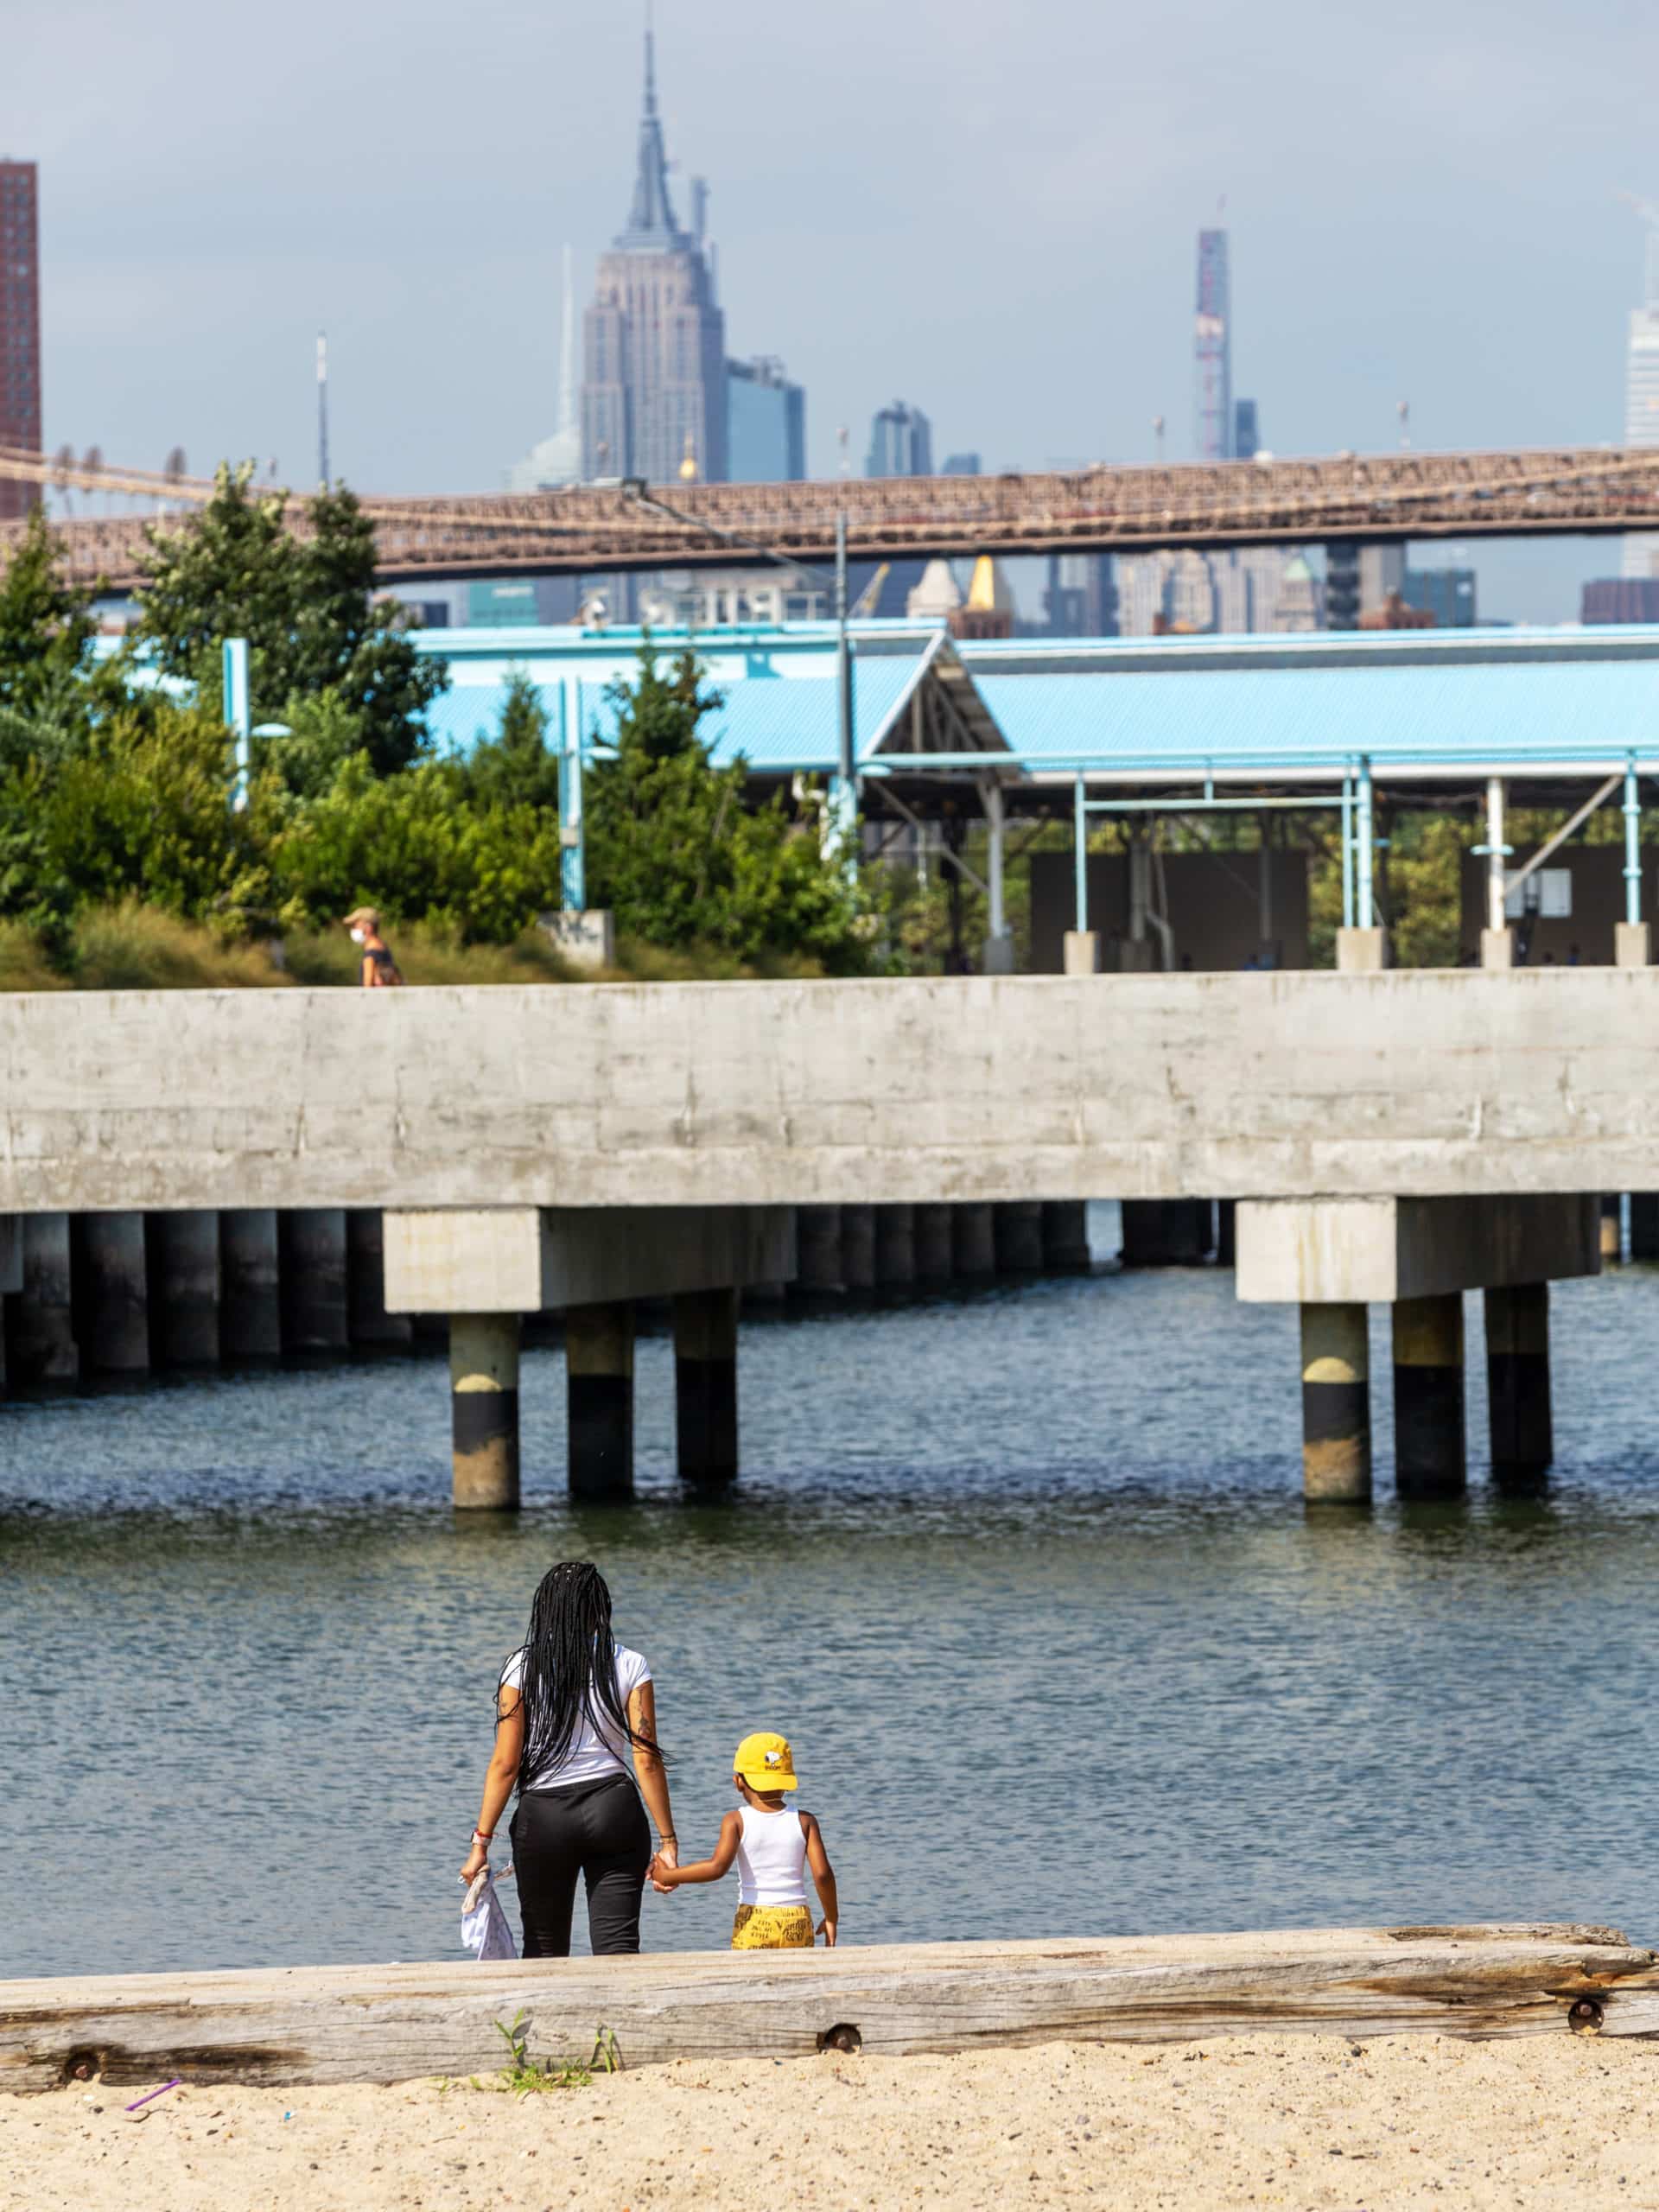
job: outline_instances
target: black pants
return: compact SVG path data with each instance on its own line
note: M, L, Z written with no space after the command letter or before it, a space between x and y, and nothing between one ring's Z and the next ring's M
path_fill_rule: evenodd
M566 1788L534 1789L521 1795L509 1829L524 1929L524 1957L568 1957L577 1875L585 1878L591 1950L594 1955L639 1952L641 1898L652 1851L646 1813L632 1781L623 1773Z

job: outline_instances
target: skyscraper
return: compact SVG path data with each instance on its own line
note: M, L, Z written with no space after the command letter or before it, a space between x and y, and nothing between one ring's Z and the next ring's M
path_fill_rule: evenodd
M551 435L539 442L524 459L508 470L508 490L528 493L574 482L582 475L582 439L577 417L575 353L575 320L571 249L568 243L563 249L557 428Z
M1644 211L1649 223L1646 246L1644 304L1630 312L1627 340L1624 442L1629 448L1659 447L1659 212L1647 207ZM1646 578L1655 572L1655 556L1659 553L1659 535L1629 534L1624 538L1623 574L1627 579Z
M1261 446L1257 402L1252 398L1242 397L1236 401L1233 412L1234 435L1232 452L1235 459L1253 460Z
M0 444L40 452L42 440L40 340L37 172L34 162L0 160ZM0 481L0 519L24 516L39 498L35 486L23 483Z
M1195 321L1196 416L1197 454L1201 461L1222 461L1231 456L1233 433L1227 232L1221 228L1204 229L1198 234L1197 307Z
M890 406L882 409L873 417L870 444L864 473L869 478L931 475L932 468L930 422L921 410L897 399Z
M584 320L585 372L582 399L582 471L585 476L638 476L663 484L690 472L709 480L724 480L728 473L726 359L723 316L716 303L711 255L701 229L702 194L697 194L699 229L694 233L679 229L669 195L664 143L657 106L652 33L645 33L645 88L633 195L627 226L600 260L594 297Z
M805 477L804 392L785 377L782 362L772 357L759 357L748 361L730 360L727 365L728 474L730 480L745 482L799 481Z

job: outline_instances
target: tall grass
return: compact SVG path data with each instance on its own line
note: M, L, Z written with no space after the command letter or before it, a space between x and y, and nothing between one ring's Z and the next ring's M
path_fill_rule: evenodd
M73 988L100 990L358 986L361 956L344 930L291 931L283 941L225 944L207 927L136 901L83 912L63 938L48 942L22 920L0 918L0 993ZM423 924L400 925L387 933L401 972L409 986L558 984L573 982L658 982L809 977L823 972L814 963L789 958L745 965L712 946L670 950L631 938L620 940L615 967L595 970L573 969L537 928L506 945L467 944Z

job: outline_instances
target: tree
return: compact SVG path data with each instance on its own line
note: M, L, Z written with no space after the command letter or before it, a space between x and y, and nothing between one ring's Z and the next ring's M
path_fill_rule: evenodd
M86 680L95 627L86 595L72 588L60 575L61 547L51 532L41 507L32 509L22 541L0 575L0 758L16 761L31 753L48 760L64 758L84 739L90 708Z
M474 804L529 806L556 810L559 802L558 759L546 744L548 719L539 690L522 669L510 671L497 734L479 740L464 763L467 787Z
M374 531L354 495L344 487L326 490L307 503L308 535L296 536L287 525L288 493L255 490L251 465L218 470L215 493L190 527L154 524L147 531L149 582L138 594L141 616L133 642L162 672L194 682L204 698L219 698L219 645L228 636L249 639L253 719L293 721L308 702L327 692L356 724L353 752L365 752L375 774L391 774L411 764L425 747L424 712L448 684L447 671L415 652L403 608L374 600ZM303 747L283 758L284 773L303 772L315 754Z
M666 948L711 948L741 960L805 959L836 973L865 972L876 963L877 920L866 891L836 853L823 849L816 813L803 824L792 820L779 798L754 809L746 802L747 765L741 760L716 768L700 734L700 723L721 701L703 689L696 657L687 648L664 671L647 635L632 683L620 679L609 694L617 710L616 760L595 764L588 775L585 805L590 897L615 912L619 931Z

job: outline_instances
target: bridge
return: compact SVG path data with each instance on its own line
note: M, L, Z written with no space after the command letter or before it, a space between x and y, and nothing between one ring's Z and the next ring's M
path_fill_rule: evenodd
M736 1471L738 1291L795 1274L798 1206L905 1215L952 1203L1236 1198L1238 1295L1301 1308L1306 1484L1316 1497L1357 1500L1371 1489L1367 1306L1393 1307L1398 1479L1430 1495L1463 1485L1463 1293L1484 1292L1494 1462L1535 1476L1550 1459L1548 1284L1599 1268L1596 1192L1659 1190L1659 978L1646 969L1220 974L432 989L11 995L0 1000L8 1101L0 1160L0 1284L23 1302L8 1331L16 1344L53 1300L118 1330L154 1296L208 1310L264 1270L274 1298L279 1220L344 1254L347 1218L384 1222L385 1306L448 1325L457 1503L502 1506L518 1500L517 1376L522 1316L563 1312L573 1488L601 1498L631 1491L634 1301L673 1296L683 1472L725 1481Z
M838 517L844 516L851 559L1027 555L1593 534L1659 529L1659 451L1596 447L1461 453L1403 453L1163 467L1114 467L995 476L672 486L646 505L624 483L593 484L535 494L365 499L377 529L382 582L738 564L776 556L824 565L833 558ZM213 487L207 480L105 467L87 468L0 448L0 477L158 501L163 528L181 528ZM145 517L81 516L60 525L74 581L124 590L143 581ZM23 525L0 524L0 556Z

